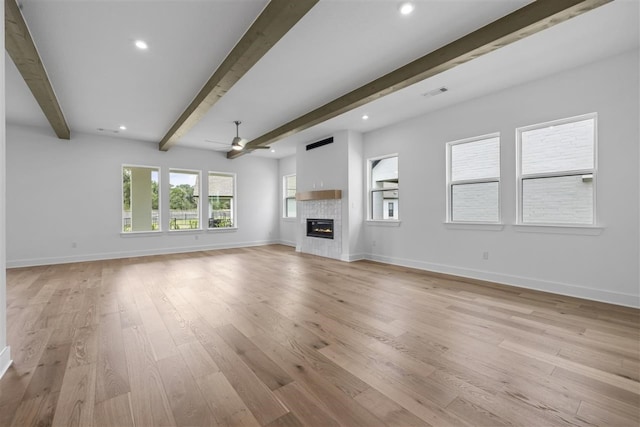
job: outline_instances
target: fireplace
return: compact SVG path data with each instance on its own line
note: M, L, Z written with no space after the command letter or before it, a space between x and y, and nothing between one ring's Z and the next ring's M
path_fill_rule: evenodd
M315 237L329 239L334 239L334 219L307 219L307 236L311 237Z

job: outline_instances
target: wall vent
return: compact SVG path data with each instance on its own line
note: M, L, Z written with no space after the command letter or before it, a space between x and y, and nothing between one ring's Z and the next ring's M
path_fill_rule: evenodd
M443 86L443 87L438 88L427 92L422 94L422 96L427 97L432 97L443 93L448 91L448 88Z
M323 140L313 143L307 145L306 148L307 151L326 145L333 143L333 137L330 137Z

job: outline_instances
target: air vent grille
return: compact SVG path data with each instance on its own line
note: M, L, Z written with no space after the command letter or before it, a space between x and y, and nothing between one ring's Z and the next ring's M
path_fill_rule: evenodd
M443 86L443 87L438 88L427 92L422 94L425 97L432 97L443 93L448 91L448 88Z
M310 144L307 145L306 148L307 151L326 145L333 143L333 137L330 137L323 140Z

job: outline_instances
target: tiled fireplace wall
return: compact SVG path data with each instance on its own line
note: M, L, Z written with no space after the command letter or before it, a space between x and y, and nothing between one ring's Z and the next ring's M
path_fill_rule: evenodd
M298 234L297 251L330 258L341 259L342 251L342 214L341 209L342 201L338 199L299 201L297 206L298 214ZM333 219L334 223L334 240L330 239L310 237L306 236L306 222L308 218L317 219Z

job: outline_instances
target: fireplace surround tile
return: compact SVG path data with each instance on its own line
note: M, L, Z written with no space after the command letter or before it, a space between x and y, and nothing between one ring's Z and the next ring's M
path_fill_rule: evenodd
M320 200L298 201L298 212L299 224L297 248L299 252L306 253L336 259L341 259L342 251L342 201L339 199L328 199L326 200ZM326 219L332 219L334 222L334 239L326 239L306 236L306 223L309 218Z

